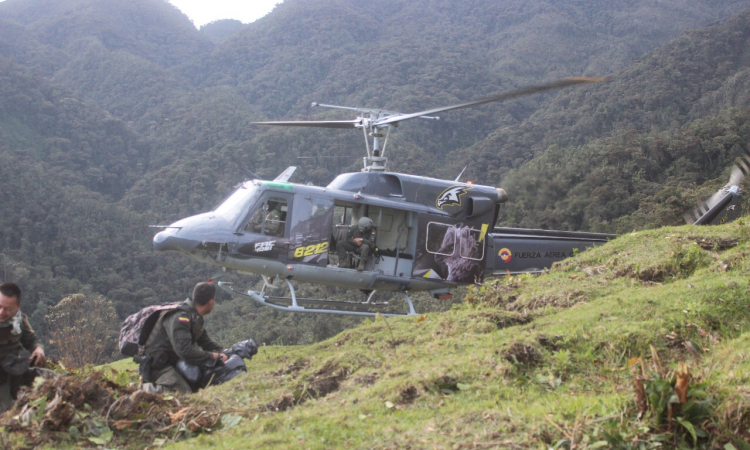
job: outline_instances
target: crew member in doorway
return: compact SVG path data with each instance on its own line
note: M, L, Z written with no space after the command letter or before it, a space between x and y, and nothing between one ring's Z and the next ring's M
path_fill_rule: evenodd
M344 268L350 268L347 259L347 252L351 252L359 255L359 262L357 266L358 271L364 271L366 261L375 245L374 238L373 221L367 217L363 217L358 220L357 224L351 225L348 230L346 240L337 242L336 249L339 261L339 267Z

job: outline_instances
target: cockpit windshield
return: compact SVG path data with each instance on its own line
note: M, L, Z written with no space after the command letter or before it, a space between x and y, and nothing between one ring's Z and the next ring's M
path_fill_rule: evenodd
M236 190L228 197L213 211L216 215L220 216L232 224L233 229L239 227L241 221L245 218L250 207L255 201L259 194L257 186L252 182L246 182Z

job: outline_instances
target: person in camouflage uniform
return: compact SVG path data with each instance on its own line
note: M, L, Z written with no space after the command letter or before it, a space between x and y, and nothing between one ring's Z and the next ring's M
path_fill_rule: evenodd
M278 205L276 205L266 214L265 234L271 236L283 236L284 229L283 228L283 223L281 220L281 213L278 209Z
M375 239L372 220L367 217L361 217L357 223L350 226L347 232L346 240L337 241L336 250L340 268L350 268L347 261L347 252L352 252L360 255L360 259L356 269L363 272L367 259L371 252L375 247Z
M260 233L263 231L263 234L270 236L283 236L284 230L284 223L281 219L282 215L279 209L281 207L276 203L271 202L269 205L270 207L265 216L265 228L262 231L263 222L263 210L258 210L253 217L247 227L247 230L251 232Z
M154 393L177 391L185 393L193 392L190 385L174 366L181 359L192 365L200 366L220 358L225 363L228 358L221 346L211 339L204 328L204 316L210 313L214 306L216 289L214 285L204 282L196 285L190 299L185 300L179 309L164 312L155 325L145 345L145 354L151 358L151 367L148 382L143 384L143 390Z
M33 379L26 370L31 364L38 366L44 366L46 362L44 350L30 324L27 316L20 311L21 301L21 289L14 282L0 283L0 413L8 410L13 404L17 389L22 385L29 385ZM31 353L30 358L19 357L24 348ZM13 366L23 374L14 373Z

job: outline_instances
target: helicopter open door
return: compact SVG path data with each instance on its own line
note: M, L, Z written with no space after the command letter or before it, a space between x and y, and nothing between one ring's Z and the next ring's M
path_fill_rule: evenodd
M375 248L371 256L366 263L365 270L379 272L385 275L400 277L407 277L411 275L414 250L416 239L416 214L410 211L364 204L351 204L336 202L333 215L334 221L331 232L331 248L334 252L337 241L346 239L347 232L350 226L357 223L361 217L368 217L374 222L375 236Z
M373 221L377 230L376 239L376 265L378 270L385 274L401 277L410 277L412 272L414 251L416 244L416 213L409 211L392 208L384 208L373 206L369 208L369 216Z

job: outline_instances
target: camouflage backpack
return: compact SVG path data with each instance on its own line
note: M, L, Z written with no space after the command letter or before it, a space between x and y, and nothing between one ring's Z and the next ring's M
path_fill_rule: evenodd
M119 337L118 346L121 353L126 356L135 356L139 354L147 341L152 330L163 312L181 309L181 302L176 302L159 305L154 305L148 306L129 316L125 319L121 328Z

